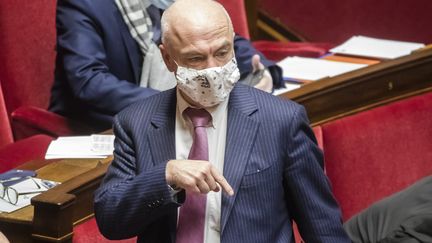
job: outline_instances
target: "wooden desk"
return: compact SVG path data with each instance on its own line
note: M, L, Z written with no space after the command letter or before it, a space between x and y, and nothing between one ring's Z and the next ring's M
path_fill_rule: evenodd
M106 171L111 159L109 158L104 160L96 159L70 159L51 161L33 161L25 164L18 168L36 170L39 178L62 182L63 183L33 198L32 199L32 205L21 209L9 214L5 213L0 213L0 229L8 238L12 242L17 242L21 243L30 242L70 242L72 238L73 226L93 216L93 193L100 183Z
M291 99L305 106L312 125L318 125L337 118L351 114L390 102L399 99L432 90L432 49L426 49L397 59L389 60L347 73L330 78L326 78L321 80L306 84L298 89L279 95L282 97Z

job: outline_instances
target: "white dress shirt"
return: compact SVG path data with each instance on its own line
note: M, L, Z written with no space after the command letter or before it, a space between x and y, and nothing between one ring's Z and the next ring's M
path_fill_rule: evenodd
M216 167L219 172L223 173L227 126L227 112L228 96L227 99L215 107L207 108L206 109L212 117L212 123L210 127L206 128L208 141L209 157L209 161ZM193 126L189 118L185 115L183 115L183 112L187 107L193 107L184 100L178 89L177 90L177 101L176 118L175 133L176 159L187 159L193 142ZM220 243L220 229L221 207L221 191L217 192L210 191L207 195L204 242L209 243Z

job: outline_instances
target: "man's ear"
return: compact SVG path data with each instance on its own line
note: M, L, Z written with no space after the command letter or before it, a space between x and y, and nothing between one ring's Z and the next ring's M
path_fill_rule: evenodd
M177 66L173 59L172 59L170 55L167 51L165 46L162 43L161 45L160 43L159 48L161 52L162 57L167 68L170 72L175 72L177 70Z

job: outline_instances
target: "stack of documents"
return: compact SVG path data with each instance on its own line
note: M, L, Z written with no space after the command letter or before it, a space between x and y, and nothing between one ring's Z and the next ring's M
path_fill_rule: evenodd
M17 202L15 205L9 202L6 198L0 199L0 212L5 212L9 213L24 207L30 205L32 197L36 196L45 191L61 183L54 182L37 178L29 178L16 184L10 186L19 194ZM9 197L6 194L5 197Z
M281 67L283 71L283 75L284 79L291 79L306 80L315 81L327 77L331 77L367 66L366 64L358 64L325 60L323 59L308 58L298 57L288 57L277 63Z
M46 159L74 158L105 158L108 156L113 154L114 146L113 148L114 139L114 135L93 135L89 136L82 136L60 137L50 143L45 158Z
M330 52L335 53L349 55L369 57L377 58L382 59L392 59L407 55L408 55L413 51L421 48L425 46L424 44L420 43L407 42L388 40L373 38L362 36L352 36L349 40L342 44L330 50Z

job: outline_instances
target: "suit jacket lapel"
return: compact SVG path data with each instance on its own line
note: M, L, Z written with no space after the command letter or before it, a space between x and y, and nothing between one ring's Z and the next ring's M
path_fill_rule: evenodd
M229 101L226 146L224 169L224 176L233 188L235 193L233 197L227 196L224 192L222 195L221 230L221 235L223 232L226 224L235 201L244 172L249 159L249 156L255 142L257 131L258 133L259 122L255 121L251 117L258 109L254 99L249 92L249 88L237 85L231 93Z
M153 160L154 164L177 158L176 157L175 150L175 125L176 103L176 93L174 88L169 91L162 93L160 101L155 114L152 116L151 121L152 127L147 134Z
M114 7L114 11L113 12L114 16L116 16L118 28L121 34L123 40L123 44L127 50L129 59L132 67L132 71L134 75L135 81L138 85L140 81L140 80L142 61L141 51L140 50L138 45L131 35L127 26L124 22L123 16L121 14L113 0Z

